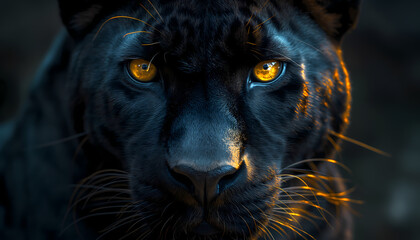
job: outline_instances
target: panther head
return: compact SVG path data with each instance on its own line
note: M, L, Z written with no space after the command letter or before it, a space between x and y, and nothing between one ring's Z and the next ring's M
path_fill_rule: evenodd
M75 98L73 120L75 128L89 132L89 140L84 149L88 163L103 174L106 165L116 167L114 173L126 182L126 187L115 188L122 194L127 194L129 200L114 198L128 204L127 217L123 225L114 218L114 227L107 234L120 234L129 228L130 237L145 239L256 239L260 236L294 235L309 238L312 223L335 221L326 212L339 215L337 208L345 202L341 183L333 180L339 176L332 158L335 152L331 132L342 133L348 123L350 104L350 83L341 55L340 44L342 37L354 24L357 14L358 0L258 0L168 1L164 0L144 1L70 1L60 0L62 18L74 42L68 74L69 88ZM107 162L99 167L98 162Z

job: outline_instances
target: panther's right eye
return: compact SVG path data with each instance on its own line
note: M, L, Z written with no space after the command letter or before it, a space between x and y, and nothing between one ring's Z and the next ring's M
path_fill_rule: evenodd
M156 76L157 72L157 68L150 62L146 60L142 59L134 59L129 62L128 67L130 74L134 79L140 82L151 82Z
M278 78L282 72L284 67L282 62L275 60L267 60L259 63L254 67L253 72L254 76L258 81L263 82L270 82Z

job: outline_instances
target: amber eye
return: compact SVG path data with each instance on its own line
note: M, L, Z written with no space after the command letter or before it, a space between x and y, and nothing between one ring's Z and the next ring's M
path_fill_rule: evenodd
M274 80L281 74L282 70L282 63L276 60L267 60L259 63L255 66L253 72L256 79L262 82L269 82Z
M148 82L152 81L155 77L157 72L157 68L151 63L148 61L141 59L135 59L130 61L128 68L131 75L135 80L142 82Z

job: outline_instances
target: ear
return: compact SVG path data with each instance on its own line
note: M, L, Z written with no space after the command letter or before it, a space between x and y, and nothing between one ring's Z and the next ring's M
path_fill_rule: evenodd
M339 43L341 42L342 38L345 34L347 32L355 26L357 21L359 10L360 0L294 0L295 4L299 6L303 11L310 14L311 16L332 39Z
M109 14L112 9L116 9L120 3L125 1L119 0L114 1L110 0L59 0L60 14L63 22L71 36L75 38L81 38L94 27L97 23L105 14Z

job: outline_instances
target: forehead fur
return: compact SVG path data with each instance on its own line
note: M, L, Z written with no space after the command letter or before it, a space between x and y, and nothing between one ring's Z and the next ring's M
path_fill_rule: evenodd
M163 1L153 4L148 1L139 5L137 11L142 17L146 17L151 26L144 26L152 30L153 34L150 42L158 42L162 52L168 52L186 61L184 66L200 68L199 64L211 65L211 57L219 56L218 59L233 60L229 57L237 57L247 53L257 54L256 47L266 47L270 40L267 36L266 26L274 24L277 29L282 28L288 22L291 12L288 8L287 14L281 13L288 7L283 4L276 4L271 1L236 1L232 0L204 1L181 1Z

